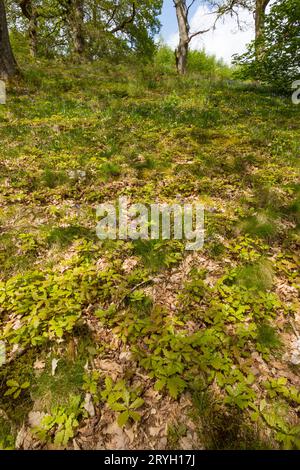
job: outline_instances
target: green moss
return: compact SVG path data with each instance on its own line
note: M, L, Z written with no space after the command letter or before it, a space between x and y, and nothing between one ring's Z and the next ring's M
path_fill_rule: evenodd
M263 323L258 326L257 333L257 343L262 346L268 349L273 350L279 349L282 345L282 343L279 337L278 333L275 328L270 325L266 323Z
M187 431L187 427L182 423L177 425L177 424L169 426L168 431L168 437L167 435L168 441L168 448L171 450L178 450L180 447L180 439L186 435Z
M84 372L84 355L74 362L65 358L59 359L54 375L52 375L52 361L54 357L47 361L45 370L37 377L34 385L32 388L32 395L34 399L44 411L50 411L51 407L57 405L67 405L70 395L77 395L82 393L83 378Z
M212 450L267 450L272 448L268 441L261 438L257 430L251 426L245 415L238 409L234 409L229 410L224 407L221 401L216 399L208 392L198 392L194 393L193 398L197 414L193 417L198 420L199 426L199 431L200 439L205 447L205 449Z
M12 450L14 449L15 437L12 433L11 426L8 420L4 417L0 416L0 450Z
M252 236L258 237L270 241L274 239L278 233L279 229L279 222L278 215L273 212L269 211L261 211L256 214L251 216L250 216L240 223L240 230L245 234Z
M237 270L237 283L242 286L246 287L248 289L254 289L260 291L266 291L271 289L273 284L273 270L271 262L266 260L261 260L255 263L246 265L247 266L242 267Z
M32 399L30 391L30 388L23 390L21 394L15 399L10 396L8 397L4 395L9 389L7 382L11 380L21 383L25 382L34 383L35 378L33 365L36 357L36 352L32 350L28 350L15 361L11 364L7 364L0 368L0 408L4 410L13 426L19 426L23 421L32 407Z

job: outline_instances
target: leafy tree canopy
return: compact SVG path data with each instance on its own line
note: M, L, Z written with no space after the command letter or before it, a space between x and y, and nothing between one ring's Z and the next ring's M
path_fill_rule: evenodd
M253 42L249 45L248 50L245 54L235 57L235 63L241 65L240 74L244 78L255 79L273 85L278 89L282 91L290 91L292 83L300 77L300 4L299 0L276 0L265 20L264 34L258 40Z

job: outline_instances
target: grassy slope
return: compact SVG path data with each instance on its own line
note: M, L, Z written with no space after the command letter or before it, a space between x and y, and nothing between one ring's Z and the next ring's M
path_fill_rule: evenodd
M221 448L273 446L298 447L300 438L297 417L300 397L294 387L299 385L299 367L289 362L299 302L299 108L290 101L257 88L231 82L213 81L195 76L182 79L156 70L104 65L74 67L44 65L26 72L23 84L10 89L8 105L0 108L0 188L1 330L12 363L0 369L1 446L9 447L30 410L53 413L48 432L39 432L39 439L55 447L66 446L69 437L64 430L76 434L82 422L89 423L87 412L82 409L85 392L91 392L98 417L104 403L111 412L106 419L114 421L123 405L123 417L139 436L139 425L151 441L148 397L156 385L159 400L171 407L180 396L193 398L192 418L204 448ZM115 242L100 244L95 235L95 208L98 203L115 200L121 194L139 202L201 200L206 208L206 242L203 252L188 257L180 242L140 243ZM176 447L181 439L190 436L186 422L174 423L170 417L167 441L153 440L153 447ZM132 404L138 395L143 399L132 408L137 414L128 415L127 394ZM129 366L123 366L120 357L121 350L131 351ZM51 374L52 358L60 359L54 378ZM119 384L116 390L105 378L110 376ZM59 413L63 415L63 425L54 421ZM133 290L144 280L146 289ZM134 372L136 367L145 380L138 379ZM111 368L105 369L102 361L111 362ZM61 428L64 432L51 444Z

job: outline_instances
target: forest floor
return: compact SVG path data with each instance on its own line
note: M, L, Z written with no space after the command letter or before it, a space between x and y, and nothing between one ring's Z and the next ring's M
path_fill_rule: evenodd
M100 65L69 66L44 64L26 67L23 80L8 90L8 104L0 107L0 335L2 354L6 348L6 362L0 369L0 449L221 449L300 448L300 308L299 297L300 195L299 172L300 142L300 108L287 99L257 86L227 80L188 76L180 79L174 74L148 67ZM187 252L182 241L99 241L96 235L96 207L103 202L115 203L119 196L127 196L131 203L180 202L201 202L205 208L205 245L201 251Z

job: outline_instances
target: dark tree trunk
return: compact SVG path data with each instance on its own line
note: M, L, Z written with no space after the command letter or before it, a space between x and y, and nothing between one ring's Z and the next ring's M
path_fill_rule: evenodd
M37 53L38 45L38 14L32 3L32 0L20 0L19 3L23 14L27 19L29 21L28 30L29 41L30 53L32 57L36 57Z
M270 2L270 0L256 0L255 11L255 28L256 50L256 58L258 59L262 56L263 52L263 41L265 21L266 9L268 5Z
M38 44L38 35L37 30L38 26L37 17L34 13L33 15L29 22L29 33L30 49L30 53L32 57L36 57L37 56Z
M189 48L189 30L188 13L188 9L186 4L186 0L174 0L179 30L179 44L175 52L176 56L176 64L178 73L182 74L186 74L187 64L187 60Z
M18 67L15 59L13 54L10 42L7 24L7 20L4 2L3 0L0 0L0 79L7 79L13 76L18 74Z
M255 17L255 35L256 39L259 39L263 33L264 29L265 18L266 10L267 7L270 2L270 0L256 0Z
M72 38L73 42L74 52L80 56L84 54L85 48L85 40L83 28L84 18L83 0L70 0L70 8L69 21Z

